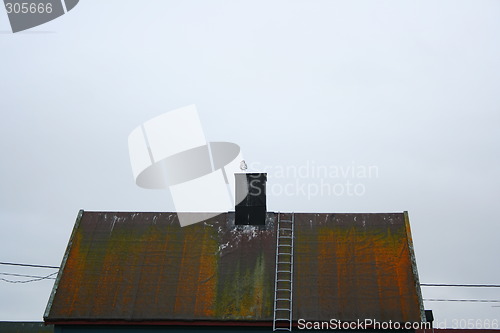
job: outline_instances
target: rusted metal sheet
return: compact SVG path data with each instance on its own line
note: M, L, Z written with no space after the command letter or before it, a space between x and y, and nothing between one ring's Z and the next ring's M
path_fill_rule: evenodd
M266 226L235 226L233 213L224 214L201 223L181 228L175 213L84 212L77 221L45 315L46 322L75 320L160 321L196 320L203 321L272 321L273 315L276 215L268 213ZM402 213L396 214L296 214L294 288L294 319L328 320L332 318L347 320L368 318L382 320L405 321L419 321L421 314L416 273L412 268L412 260L407 227Z
M305 318L312 320L326 320L334 318L346 321L361 319L376 319L380 321L390 320L399 322L420 321L422 317L421 306L422 302L416 282L418 278L412 268L412 255L409 244L408 235L403 213L395 214L295 214L295 235L294 314L294 319Z
M84 212L72 236L62 271L56 282L51 304L46 314L46 320L82 319L169 320L213 320L268 320L272 318L272 311L275 247L273 214L269 214L267 226L234 226L234 214L225 214L202 223L180 228L176 213L140 213Z

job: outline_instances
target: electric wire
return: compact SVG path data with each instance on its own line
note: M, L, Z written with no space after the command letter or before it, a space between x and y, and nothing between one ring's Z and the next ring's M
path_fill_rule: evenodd
M19 266L29 267L42 268L58 269L61 267L55 266L42 265L26 264L18 263L4 262L0 262L0 265L4 265Z
M465 287L484 288L500 288L500 285L496 284L451 284L431 283L421 283L420 286L431 287Z
M37 278L44 278L43 276L31 275L20 274L10 273L0 272L0 275L14 276L18 277L22 277ZM54 278L49 278L52 279L56 279Z
M54 275L59 272L55 272L46 276L28 275L23 274L7 273L0 273L0 275L34 278L30 280L12 280L1 278L0 277L0 281L3 281L11 283L26 283L44 280L49 279L55 279ZM454 287L477 288L500 288L500 284L457 284L435 283L420 283L420 286L425 287ZM433 302L479 302L500 303L500 300L469 299L423 299L424 301ZM61 267L55 266L32 264L16 263L8 262L0 262L0 265L5 265L26 267L39 268L58 269Z
M54 279L51 277L59 272L55 272L46 276L29 280L12 280L1 278L0 279L2 281L10 283L27 283L39 281L47 279Z
M468 302L487 303L500 303L500 300L494 300L476 299L423 299L423 301L434 302Z

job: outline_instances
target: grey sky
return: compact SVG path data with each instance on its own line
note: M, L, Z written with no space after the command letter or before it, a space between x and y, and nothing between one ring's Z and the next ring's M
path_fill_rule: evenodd
M59 265L78 210L170 211L174 209L169 191L144 190L134 185L128 154L127 136L135 127L159 114L188 104L196 104L208 141L228 141L240 144L248 165L273 166L267 180L270 187L297 183L293 176L281 177L275 173L280 166L377 166L378 177L349 179L364 186L365 195L268 195L268 210L315 212L409 212L421 282L440 283L500 283L497 201L500 197L500 158L497 150L500 138L500 1L288 1L189 0L167 1L83 0L69 14L24 33L11 34L6 13L0 8L0 185L0 261ZM0 281L0 320L41 320L53 281L24 284L11 284ZM453 319L500 319L500 308L484 303L426 303L426 309L433 309L437 321L452 326ZM479 298L500 299L500 289L423 288L423 298ZM0 266L2 272L41 274L49 272ZM300 184L320 184L321 179L306 177ZM324 179L328 184L346 182L346 178Z

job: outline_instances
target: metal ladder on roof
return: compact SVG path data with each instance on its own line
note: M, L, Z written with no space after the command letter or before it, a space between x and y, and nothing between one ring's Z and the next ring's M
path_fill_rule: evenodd
M293 270L294 238L294 213L291 213L290 219L281 219L281 213L278 213L277 224L276 251L276 263L275 282L274 305L273 331L282 330L292 331L293 288Z

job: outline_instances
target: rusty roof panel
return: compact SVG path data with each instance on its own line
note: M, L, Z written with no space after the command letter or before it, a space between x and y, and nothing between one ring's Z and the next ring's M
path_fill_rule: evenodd
M402 322L411 321L420 321L422 314L420 308L421 302L418 291L418 281L412 270L412 256L408 242L404 214L296 214L295 234L296 238L295 247L294 318L307 318L311 320L325 320L330 317L347 321L361 319L389 320Z
M276 214L269 212L266 226L234 226L234 214L228 213L188 227L180 227L176 213L84 212L77 221L45 317L45 321L82 320L185 320L270 321L273 317L276 221ZM329 320L333 318L344 320L369 318L381 320L406 321L420 321L421 311L417 276L412 267L412 251L403 214L305 214L295 214L296 226L294 288L294 318Z

